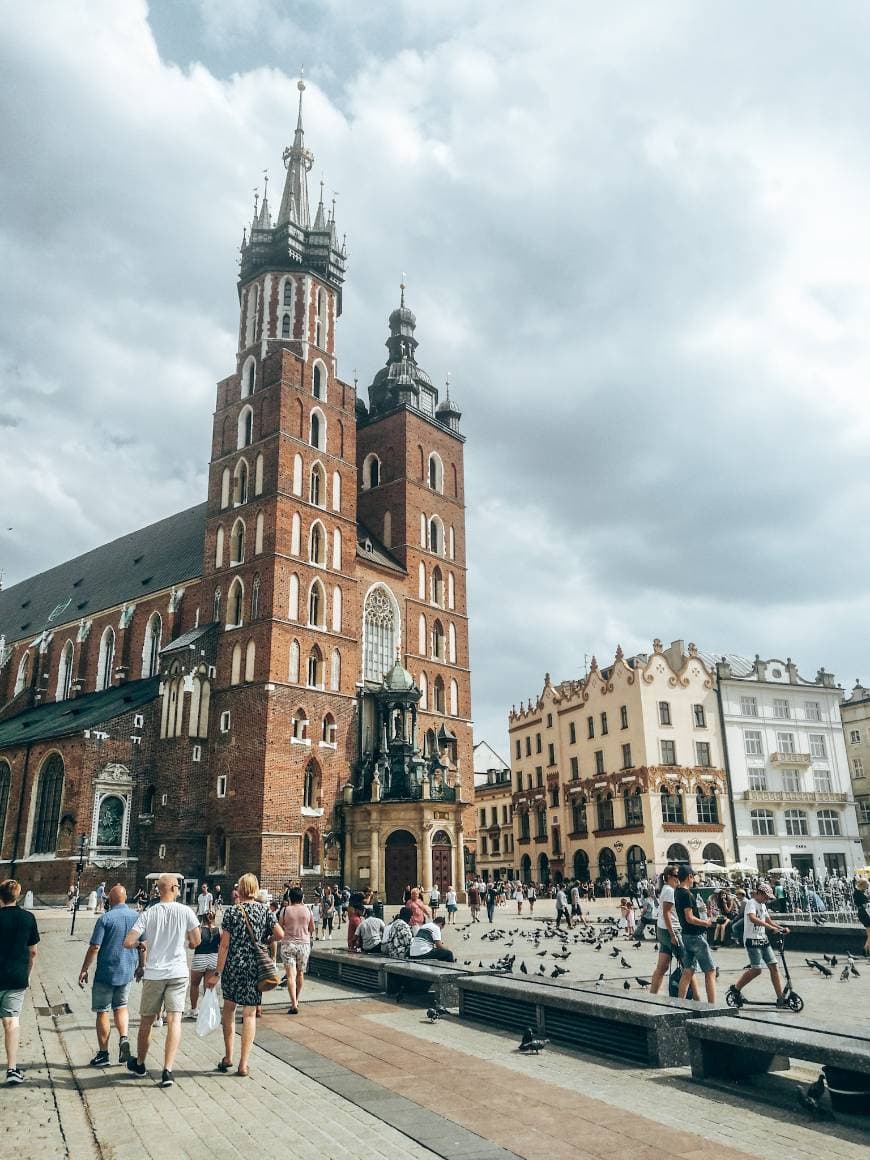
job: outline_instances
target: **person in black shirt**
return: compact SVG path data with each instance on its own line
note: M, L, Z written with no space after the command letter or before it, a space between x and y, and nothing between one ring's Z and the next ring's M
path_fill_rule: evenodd
M21 890L20 884L11 878L0 883L0 1015L2 1019L7 1062L6 1085L22 1084L25 1075L17 1065L17 1054L19 1042L19 1018L40 938L35 918L30 912L16 906Z
M694 872L691 867L682 864L678 871L679 885L675 891L674 912L680 926L683 944L682 971L678 991L679 998L685 998L695 971L700 970L704 975L707 1001L714 1004L716 997L715 965L705 935L706 930L712 925L711 921L700 917L697 901L692 889L694 882Z

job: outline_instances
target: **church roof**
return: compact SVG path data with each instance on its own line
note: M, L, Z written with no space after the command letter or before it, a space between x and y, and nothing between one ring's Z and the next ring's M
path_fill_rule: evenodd
M392 556L388 550L361 522L357 524L357 557L363 560L372 561L383 567L405 575L406 570L397 559Z
M51 623L66 624L108 608L119 606L201 575L206 514L206 504L202 503L105 544L0 592L0 636L5 636L7 644L37 635Z
M159 677L154 677L128 683L103 691L79 696L71 700L47 703L25 711L5 721L0 722L0 751L18 745L62 737L98 726L122 715L136 710L154 699L158 695Z

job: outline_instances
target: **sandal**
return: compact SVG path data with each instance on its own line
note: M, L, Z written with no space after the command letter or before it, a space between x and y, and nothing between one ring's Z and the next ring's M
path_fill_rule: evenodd
M250 1077L250 1071L248 1070L243 1071L238 1068L234 1074L239 1077L248 1078Z
M222 1058L218 1064L216 1068L217 1071L223 1073L228 1073L232 1065L231 1061L226 1060L226 1058Z

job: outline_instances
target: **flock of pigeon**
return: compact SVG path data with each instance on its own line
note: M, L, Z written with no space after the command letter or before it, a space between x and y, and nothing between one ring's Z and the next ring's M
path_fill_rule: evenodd
M822 954L824 962L820 963L817 959L804 959L805 963L812 969L819 972L822 977L828 979L834 975L834 968L838 967L839 961L836 955L830 956ZM860 973L856 967L854 958L851 953L847 953L847 960L839 974L839 981L848 981L853 977L860 977Z

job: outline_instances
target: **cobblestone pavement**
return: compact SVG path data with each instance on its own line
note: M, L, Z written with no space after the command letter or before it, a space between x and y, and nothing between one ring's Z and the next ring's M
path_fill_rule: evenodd
M728 1160L776 1153L787 1160L808 1160L822 1153L845 1160L867 1156L867 1136L853 1125L813 1123L775 1099L767 1104L734 1091L694 1085L685 1070L645 1070L552 1048L538 1058L519 1056L512 1036L452 1019L430 1026L419 1011L309 979L300 1016L288 1019L284 993L268 996L248 1081L213 1072L222 1050L218 1033L201 1041L186 1022L173 1090L157 1088L163 1031L155 1031L148 1080L138 1080L116 1067L97 1073L86 1066L96 1047L88 994L75 982L94 917L82 913L74 940L68 936L69 915L56 911L36 912L43 939L23 1017L21 1062L28 1072L24 1087L0 1090L0 1160L183 1157L220 1160L269 1152L292 1140L292 1154L305 1158L455 1157L459 1160L535 1159L605 1160L625 1153L635 1160ZM490 943L487 920L470 928L464 910L445 937L460 961L488 967L507 950L530 968L549 963L552 940L541 940L548 953L541 961L524 937L552 915L552 903L538 903L533 921L503 910L496 913L496 924L516 933ZM792 969L812 1020L854 1018L855 1006L866 1011L870 974L859 962L860 978L847 984L814 978L803 964ZM625 978L649 975L655 955L651 945L636 949L622 939L617 944L632 966L627 972L602 952L572 944L567 981L588 981L604 970L609 986L621 992ZM744 964L738 949L720 952L723 987ZM51 1015L37 1010L67 1003L72 1013ZM613 912L612 904L596 903L591 917ZM131 1038L135 1037L137 993L131 1003ZM343 946L343 931L337 932L332 945Z

